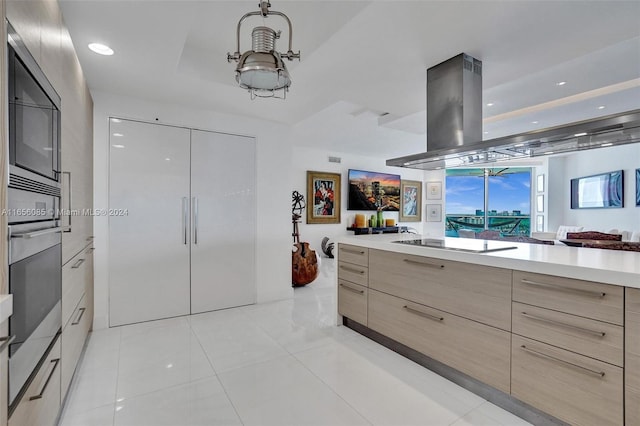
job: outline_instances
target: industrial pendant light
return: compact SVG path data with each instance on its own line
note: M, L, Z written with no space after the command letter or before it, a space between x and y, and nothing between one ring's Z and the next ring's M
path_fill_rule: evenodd
M286 93L291 83L290 76L284 63L283 58L290 60L300 59L300 52L296 53L292 52L292 26L288 17L284 13L268 10L271 5L268 1L261 1L259 11L246 13L239 21L237 27L237 48L234 54L228 53L227 58L228 62L234 60L239 63L236 68L236 80L240 87L247 89L250 93L253 100L257 97L271 97L286 98ZM251 16L259 16L266 17L270 15L279 15L287 22L289 29L288 52L280 53L276 51L275 42L280 36L280 31L277 32L271 28L264 26L255 27L252 32L252 49L240 54L240 28L244 20ZM282 90L281 96L276 95L278 90Z

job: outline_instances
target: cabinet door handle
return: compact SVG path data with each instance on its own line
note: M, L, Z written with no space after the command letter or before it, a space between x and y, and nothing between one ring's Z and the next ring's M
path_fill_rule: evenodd
M427 267L440 269L444 269L445 265L441 264L436 264L408 259L403 259L404 262L421 266Z
M343 265L340 265L340 268L346 271L361 274L359 275L363 275L365 272L364 270L360 270L353 268L348 267Z
M559 321L538 316L526 313L527 312L521 312L521 315L527 318L534 320L548 323L558 325L565 328L570 329L587 334L594 335L600 337L604 337L607 333L599 331L588 329L581 327L565 323Z
M589 368L567 361L558 358L529 348L524 345L521 345L521 349L533 355L546 359L571 367L587 374L590 374L601 378L605 376L605 372L601 371L593 370Z
M364 294L364 290L361 290L355 289L342 283L340 283L340 286L352 292L360 294Z
M68 189L68 224L64 227L65 229L61 232L68 233L72 232L72 176L71 172L63 171L61 175L67 175L69 184Z
M364 255L365 253L365 251L351 249L345 248L340 249L344 252L349 253L361 255Z
M40 392L36 395L29 398L29 401L40 399L42 398L45 391L60 361L60 358L58 358L50 361L51 364L53 364L53 367L50 367L51 369L49 374Z
M528 285L543 287L553 290L563 292L567 292L585 295L588 296L602 298L606 296L606 293L602 292L580 289L571 288L562 286L528 280L529 279L521 279L521 282Z
M79 314L75 321L71 323L71 325L75 325L79 324L86 310L84 307L79 309Z
M0 352L1 352L9 345L15 340L15 335L10 335L12 336L5 336L1 338L0 339Z
M441 322L445 319L442 317L435 316L412 308L406 305L402 307L407 310L407 311L419 316L438 322Z
M80 258L75 264L70 267L73 269L78 269L85 261L85 259L84 258Z

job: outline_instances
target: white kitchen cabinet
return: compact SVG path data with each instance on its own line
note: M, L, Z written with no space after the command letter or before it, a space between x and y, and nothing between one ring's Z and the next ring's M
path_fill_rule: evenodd
M255 142L253 138L112 118L110 125L109 260L110 325L114 326L189 314L255 303L255 228L256 224L255 187Z

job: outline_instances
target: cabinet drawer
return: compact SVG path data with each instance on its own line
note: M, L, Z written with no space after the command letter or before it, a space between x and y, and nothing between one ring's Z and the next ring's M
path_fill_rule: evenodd
M62 400L64 400L84 345L89 330L90 320L86 297L83 297L77 307L74 311L70 321L63 330L61 340L61 386Z
M513 297L514 301L547 308L576 315L617 324L623 325L623 287L566 278L518 271L513 272Z
M8 426L42 426L55 425L60 405L60 337L56 342L40 367L34 379L29 386L15 410L9 419Z
M626 421L625 425L630 426L635 426L640 425L640 390L635 388L627 387L625 393L626 400L625 405L625 415Z
M510 333L425 306L369 289L368 306L368 327L376 331L502 391L508 393L510 389Z
M86 288L86 273L87 259L86 250L83 250L63 266L62 271L62 325L66 325L84 293Z
M513 333L559 347L607 362L622 367L624 354L623 344L624 338L624 331L623 327L603 322L514 302L513 307Z
M94 308L94 249L92 246L85 249L85 255L87 256L87 260L85 270L85 301L87 310L85 314L88 318L89 324L89 330L91 330L93 324Z
M618 367L532 340L513 335L512 344L512 371L511 394L517 398L572 425L594 426L623 425L623 369Z
M338 264L338 279L348 281L364 286L368 286L368 280L369 272L368 268L363 266L347 263L340 261Z
M363 266L368 266L369 250L370 249L366 248L344 244L339 244L339 248L338 255L340 261L346 262Z
M511 270L409 255L370 249L370 278L369 287L383 292L430 306L435 306L445 311L506 330L511 330Z
M338 313L355 321L363 325L367 325L367 296L368 291L367 287L362 286L342 280L338 280Z

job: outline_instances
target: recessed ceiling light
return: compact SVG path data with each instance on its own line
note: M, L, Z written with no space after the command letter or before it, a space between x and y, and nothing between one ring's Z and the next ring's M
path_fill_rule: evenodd
M113 144L112 147L122 149L120 148L125 148L125 146L120 144Z
M575 138L576 137L586 136L588 134L585 132L580 133L574 134Z
M494 103L490 103L492 102L488 103L487 102L486 106L490 107L494 105Z
M120 137L125 136L121 133L113 133L112 135L115 137Z
M604 143L600 145L602 146L600 147L606 147L611 146L614 144L612 143Z
M532 121L532 124L537 124L540 122L538 121Z
M600 110L605 109L605 106L599 106L598 109Z
M524 146L524 143L519 143L514 146L516 147L520 147Z
M559 81L561 82L557 82L556 85L558 86L562 86L566 84L568 82L564 81Z
M109 46L99 43L91 43L88 45L89 49L98 54L108 56L113 55L114 53L113 48L112 50Z
M172 159L168 158L165 158L165 161L169 161Z
M553 151L549 151L544 153L546 155L550 155L555 153Z

